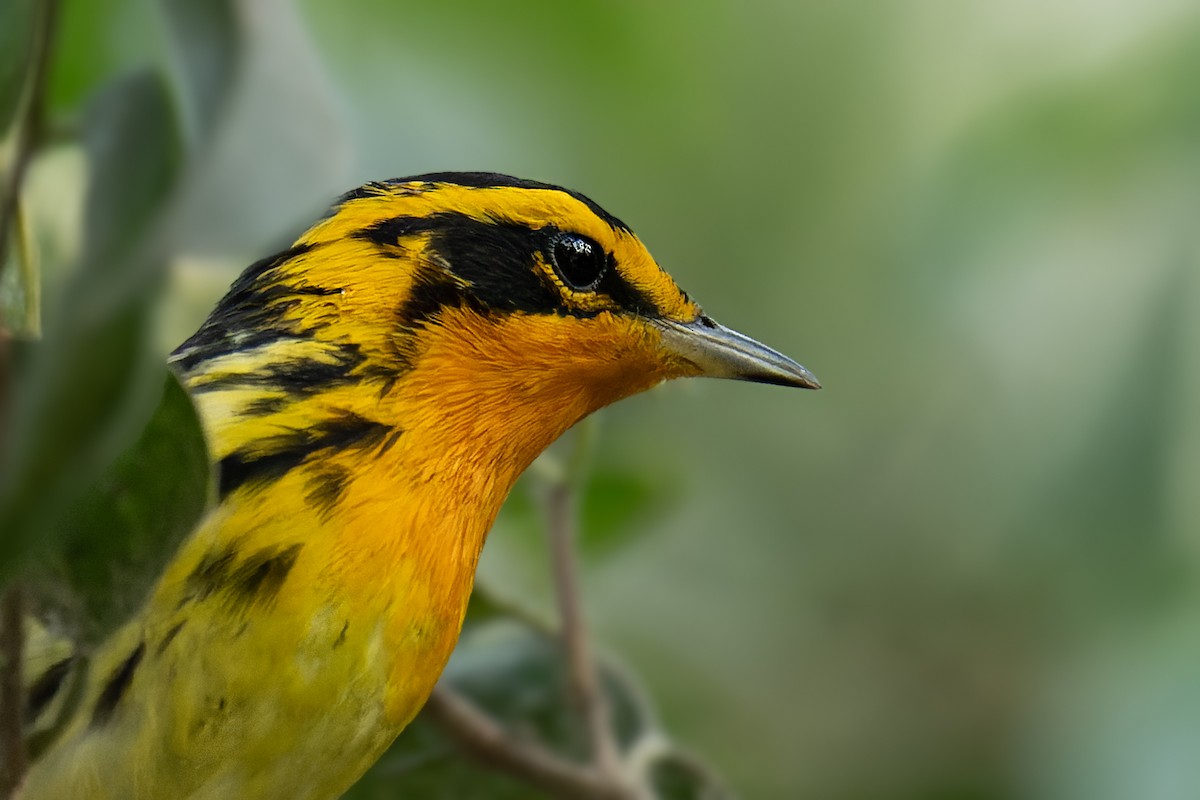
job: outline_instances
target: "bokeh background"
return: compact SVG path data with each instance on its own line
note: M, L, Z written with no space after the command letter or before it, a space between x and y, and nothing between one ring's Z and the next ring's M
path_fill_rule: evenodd
M501 171L578 188L632 225L662 263L714 317L797 357L824 381L819 394L716 381L667 386L604 412L594 470L629 512L606 526L602 507L587 515L602 530L585 551L585 604L601 643L645 678L669 730L720 770L744 797L826 800L1195 800L1200 784L1200 61L1200 7L1190 0L777 2L412 2L247 0L239 5L247 37L233 97L185 194L154 344L162 355L191 332L240 268L287 241L340 192L366 180L453 168ZM151 0L67 1L50 93L53 112L70 120L96 86L148 62L177 75L188 54L166 44L162 15ZM79 150L51 147L33 164L28 191L52 294L56 263L70 262L86 170ZM552 607L544 553L519 492L485 550L480 580L530 608Z

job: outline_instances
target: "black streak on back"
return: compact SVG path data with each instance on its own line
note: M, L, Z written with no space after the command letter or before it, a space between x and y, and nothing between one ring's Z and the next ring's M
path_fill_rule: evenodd
M157 647L155 653L156 656L162 654L182 629L187 621L181 621L172 627L164 636Z
M277 389L292 397L306 397L349 382L355 379L352 373L365 359L357 345L351 344L341 344L336 347L323 349L321 358L296 358L272 363L253 373L235 373L215 379L200 379L192 386L192 391L199 393L240 386L257 386L267 389ZM252 336L245 340L251 342Z
M303 301L303 295L336 293L341 289L314 287L290 287L280 280L281 268L294 259L311 251L312 245L297 245L282 252L260 260L244 270L201 327L172 354L175 366L187 373L207 360L241 350L245 350L285 338L306 335L305 331L283 324L281 315L290 305ZM286 295L297 295L290 299Z
M145 653L146 647L142 641L130 654L111 674L107 680L97 700L93 711L91 723L93 727L101 726L109 720L131 683L136 670Z
M227 593L234 602L250 604L257 602L270 602L278 593L294 565L303 545L298 543L285 548L267 547L250 554L230 575Z
M202 600L206 598L226 582L228 574L237 555L236 550L231 547L218 551L213 551L206 554L201 561L188 577L185 582L186 590L185 597L181 604L187 600Z
M338 416L322 421L307 429L298 429L272 438L255 441L253 451L235 451L220 461L219 491L222 498L244 485L277 479L316 453L326 449L369 448L383 443L394 430L387 425L350 412L344 412Z
M305 498L317 511L324 520L331 514L341 497L350 478L350 473L348 469L334 464L320 469L306 482L306 490Z
M270 546L259 549L240 559L236 544L207 554L186 580L184 601L199 601L215 597L229 604L231 608L239 609L258 603L268 604L275 598L295 564L303 545L299 543L285 547Z
M75 661L75 656L71 655L55 663L46 669L33 683L30 687L26 698L25 717L27 722L32 722L50 703L59 692Z
M349 624L348 619L343 625L338 636L333 645L333 649L336 649L345 643Z

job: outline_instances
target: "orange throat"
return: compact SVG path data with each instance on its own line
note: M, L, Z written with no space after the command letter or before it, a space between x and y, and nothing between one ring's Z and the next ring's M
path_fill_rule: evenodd
M433 687L456 643L485 537L517 477L553 440L590 412L679 373L662 362L653 337L630 338L626 321L614 316L602 321L613 334L597 337L593 318L588 348L581 353L572 319L488 318L448 309L441 324L422 331L414 365L381 394L350 386L351 391L326 393L327 404L301 403L307 418L285 408L279 420L259 422L260 447L266 450L282 430L309 430L347 419L376 422L381 428L350 445L319 450L267 486L252 486L229 496L179 569L187 570L222 543L246 553L300 546L295 564L277 599L277 611L308 623L301 650L312 640L342 641L360 650L364 675L376 674L387 720L394 726L406 725ZM256 442L231 438L250 429L243 420L215 413L231 404L198 395L219 458L256 447ZM523 335L514 338L502 328L520 323Z

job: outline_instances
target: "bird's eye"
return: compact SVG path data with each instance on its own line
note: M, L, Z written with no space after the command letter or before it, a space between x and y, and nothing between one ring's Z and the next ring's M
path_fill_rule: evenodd
M554 241L551 254L557 273L570 288L577 291L591 291L598 285L608 266L608 257L602 247L590 239L576 234L560 234Z

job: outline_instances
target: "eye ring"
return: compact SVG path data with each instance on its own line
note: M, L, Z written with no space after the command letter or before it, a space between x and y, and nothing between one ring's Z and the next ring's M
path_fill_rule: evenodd
M585 292L593 291L600 284L609 265L608 255L600 245L588 237L572 233L560 233L554 237L550 250L551 260L558 275L566 285L574 291Z

